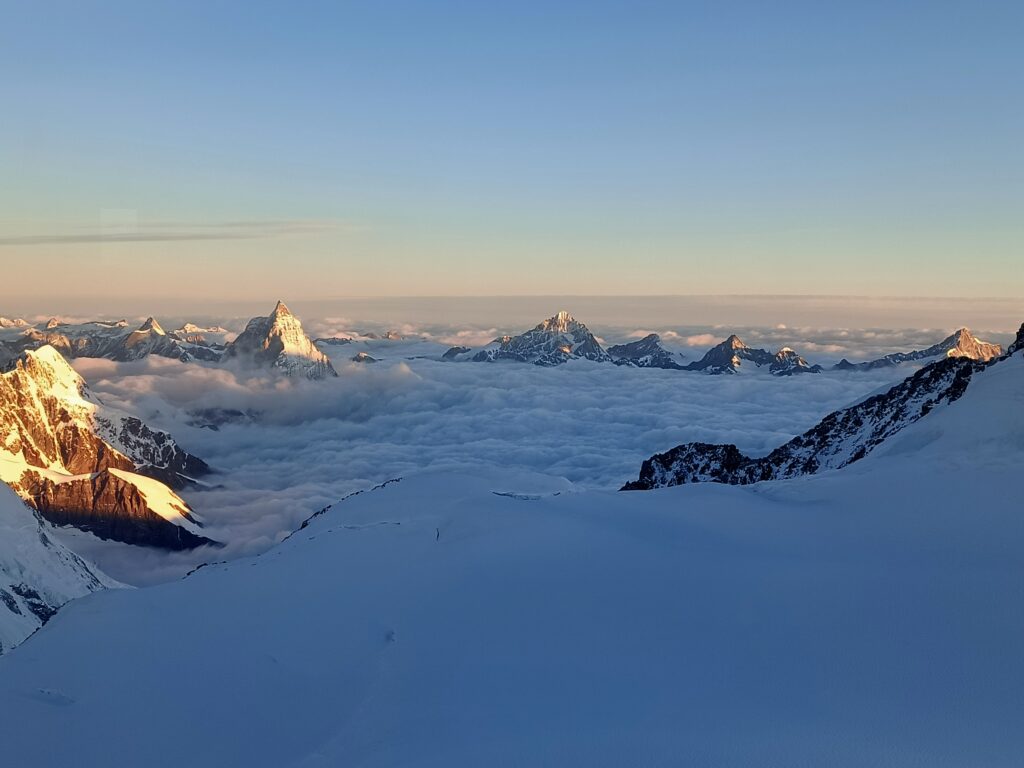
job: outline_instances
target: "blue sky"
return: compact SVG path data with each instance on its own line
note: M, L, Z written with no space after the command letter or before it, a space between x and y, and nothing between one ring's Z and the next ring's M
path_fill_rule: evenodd
M709 3L410 3L43 2L4 4L0 38L0 168L0 259L6 266L4 293L201 295L237 299L283 294L297 299L383 295L836 293L873 295L1014 296L1024 295L1024 45L1024 4L1007 2Z

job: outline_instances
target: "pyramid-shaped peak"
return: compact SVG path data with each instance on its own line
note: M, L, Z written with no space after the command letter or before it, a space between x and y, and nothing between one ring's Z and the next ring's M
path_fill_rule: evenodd
M293 316L291 312L287 306L282 300L278 300L272 313L272 316Z
M577 324L576 319L567 311L562 310L541 324L541 327L560 332L564 332L568 330L570 326Z
M150 316L146 320L138 329L141 332L152 332L161 335L165 335L165 332L159 323L154 317Z
M725 343L729 348L734 349L744 349L748 347L737 335L733 334L726 339Z

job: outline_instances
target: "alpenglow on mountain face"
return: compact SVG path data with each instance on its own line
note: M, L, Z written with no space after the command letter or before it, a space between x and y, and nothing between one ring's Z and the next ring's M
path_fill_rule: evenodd
M251 319L244 330L234 341L227 345L226 357L243 360L256 366L274 368L290 376L304 376L311 379L320 379L337 374L328 357L318 349L304 331L300 322L280 300L270 315Z
M1002 352L1001 346L979 340L966 328L960 328L942 341L928 348L904 353L893 353L872 361L852 363L845 358L833 367L838 370L869 370L896 366L902 363L920 361L928 362L946 357L953 358L967 358L984 362L999 356Z
M0 374L0 478L53 524L74 526L102 538L168 549L184 549L214 543L202 535L201 524L185 502L161 480L180 487L208 469L205 463L179 448L167 433L153 430L137 419L105 408L89 394L82 379L54 348L47 346L24 354L9 372Z
M575 358L591 360L597 362L610 362L611 358L586 326L575 319L568 312L560 311L554 316L544 321L531 330L515 336L502 337L476 352L469 350L452 354L457 348L451 350L443 356L449 360L462 360L469 359L475 362L488 362L507 361L533 364L547 367L559 365Z

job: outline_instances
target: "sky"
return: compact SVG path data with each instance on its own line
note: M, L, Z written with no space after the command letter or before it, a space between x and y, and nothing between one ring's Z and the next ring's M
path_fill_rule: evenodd
M0 304L53 297L220 301L327 300L342 297L604 295L808 295L1020 298L1024 293L1024 52L1024 5L1018 2L492 2L78 2L3 3L0 30L0 266Z

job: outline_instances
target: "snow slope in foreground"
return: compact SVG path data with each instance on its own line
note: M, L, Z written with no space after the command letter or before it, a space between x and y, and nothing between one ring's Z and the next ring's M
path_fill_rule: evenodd
M1024 358L998 364L978 375L964 397L915 424L863 461L842 471L755 486L692 485L642 493L575 493L555 480L526 475L418 476L344 500L263 557L203 568L184 581L142 590L106 592L74 602L29 642L0 660L0 742L11 765L500 766L752 766L1009 766L1024 754L1024 530L1019 479L1024 450Z

